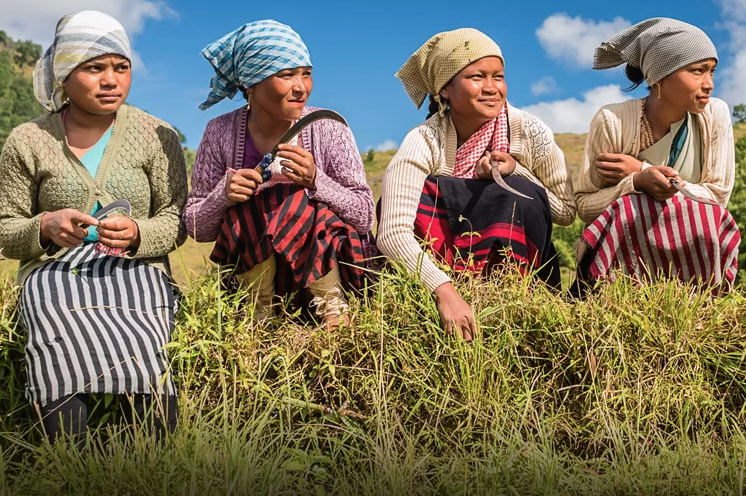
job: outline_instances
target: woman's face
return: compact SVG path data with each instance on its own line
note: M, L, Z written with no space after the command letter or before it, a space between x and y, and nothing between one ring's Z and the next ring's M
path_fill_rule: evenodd
M128 95L131 84L131 64L126 58L116 55L105 55L86 62L77 67L70 75L62 85L72 104L91 114L100 115L106 115L116 112L125 101Z
M660 93L661 99L673 107L695 114L703 113L707 105L714 87L713 76L717 65L717 61L710 59L690 65L661 80ZM657 98L657 88L652 89L652 98Z
M275 74L252 86L247 90L249 95L252 109L257 109L281 120L293 121L299 119L313 88L312 72L310 67L299 68L282 70Z
M499 57L485 57L469 65L459 72L446 86L439 94L448 101L451 113L457 115L463 119L487 122L497 117L503 106L507 95L507 85L505 80L504 65Z

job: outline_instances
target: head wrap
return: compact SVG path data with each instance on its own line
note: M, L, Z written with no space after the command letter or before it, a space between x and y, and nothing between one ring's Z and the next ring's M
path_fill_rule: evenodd
M649 86L653 86L669 75L691 64L708 59L718 60L717 51L712 41L701 29L684 22L667 18L652 18L639 23L604 42L596 49L593 68L599 70L611 68L626 63L641 70Z
M80 65L94 58L105 55L119 55L131 61L132 57L129 39L122 25L109 15L95 11L83 11L76 14L65 16L58 22L54 40L52 44L37 63L33 75L34 93L41 105L50 112L60 110L68 98L62 86L67 77Z
M246 24L204 48L201 53L213 66L215 73L210 83L211 91L206 101L200 105L200 109L205 110L227 97L232 99L238 92L255 84L282 70L308 66L312 66L308 49L299 35L290 27L272 20L263 20Z
M419 110L428 94L432 95L443 110L443 105L440 101L439 92L450 80L464 68L480 59L492 56L500 58L504 66L505 62L500 48L490 37L475 29L464 28L437 34L431 38L411 56L396 74L403 84L407 93Z

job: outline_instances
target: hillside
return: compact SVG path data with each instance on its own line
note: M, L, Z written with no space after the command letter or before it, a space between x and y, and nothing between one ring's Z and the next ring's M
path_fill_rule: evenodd
M41 47L29 41L13 41L4 31L0 31L0 149L4 144L7 136L14 127L43 113L43 109L34 97L31 76L35 63L41 55Z

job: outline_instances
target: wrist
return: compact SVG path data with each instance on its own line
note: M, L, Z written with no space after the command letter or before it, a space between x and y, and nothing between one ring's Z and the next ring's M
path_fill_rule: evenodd
M47 233L46 234L47 228L47 224L46 219L48 212L46 212L41 215L40 219L39 236L39 242L42 247L48 246L51 240Z

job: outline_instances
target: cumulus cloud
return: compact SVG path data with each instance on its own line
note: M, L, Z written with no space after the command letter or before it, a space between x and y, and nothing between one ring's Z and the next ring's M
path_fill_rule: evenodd
M716 81L716 90L718 95L732 106L742 103L746 103L746 0L718 0L722 10L722 24L729 33L731 40L725 51L725 57L720 53L720 76Z
M162 1L152 0L7 0L0 0L0 27L13 38L24 40L29 39L42 45L45 50L52 41L57 21L63 16L83 10L97 10L108 14L120 21L132 38L143 31L146 21L175 17L176 13ZM143 71L146 67L136 52L133 57L133 69Z
M368 145L362 149L366 152L372 149L378 152L382 152L397 149L399 145L395 140L388 139L376 146Z
M610 21L600 21L584 19L579 16L571 17L565 13L557 13L548 17L536 31L540 43L549 56L568 65L584 68L592 68L594 50L603 41L632 25L629 21L619 16Z
M629 99L629 95L623 92L619 85L607 85L594 88L583 93L582 99L572 98L548 102L541 102L522 109L540 118L556 133L586 133L593 117L598 110L605 105Z
M555 80L551 76L546 76L539 80L532 83L530 89L532 94L536 96L558 93L559 89Z

